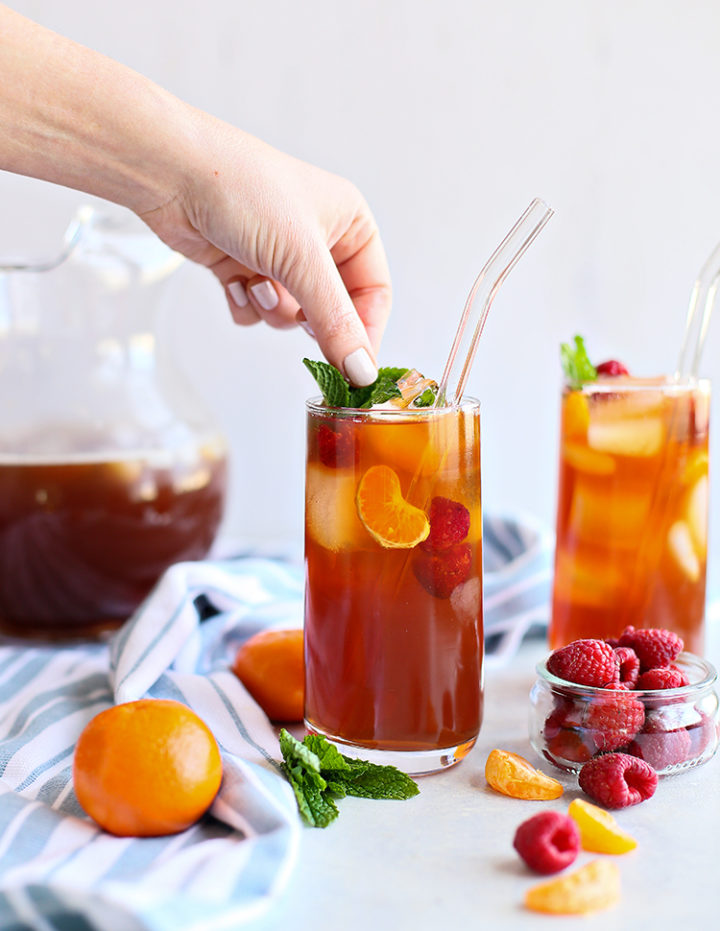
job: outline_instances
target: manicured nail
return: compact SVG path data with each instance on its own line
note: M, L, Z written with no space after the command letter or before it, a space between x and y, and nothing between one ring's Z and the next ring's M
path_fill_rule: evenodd
M248 304L248 300L246 292L242 282L239 280L229 281L227 285L227 289L234 303L239 307L244 307Z
M279 297L274 287L271 282L266 279L251 286L250 289L255 299L262 309L269 311L273 309L279 304Z
M355 386L362 387L372 384L378 377L378 372L365 349L360 347L347 355L344 360L343 365L345 373L348 378Z
M316 339L315 333L309 323L305 320L297 320L298 324L312 339Z

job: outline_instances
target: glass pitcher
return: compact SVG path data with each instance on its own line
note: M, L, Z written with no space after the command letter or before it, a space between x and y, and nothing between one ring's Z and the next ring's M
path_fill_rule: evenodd
M210 548L221 521L225 499L227 456L225 439L172 365L155 334L156 319L167 280L183 261L131 214L102 213L83 207L67 231L61 254L53 261L31 264L0 262L0 504L0 633L10 637L59 640L95 638L125 621L168 566L177 561L202 558Z

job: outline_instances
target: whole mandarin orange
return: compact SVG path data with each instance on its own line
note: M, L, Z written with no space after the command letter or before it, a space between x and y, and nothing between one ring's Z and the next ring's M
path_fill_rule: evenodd
M304 670L303 631L299 629L261 631L249 638L240 648L233 663L233 671L272 721L283 722L295 722L303 720L304 708Z
M74 787L80 806L105 830L120 836L157 836L178 833L196 822L208 808L217 794L222 779L222 763L216 740L204 722L190 709L176 700L142 699L114 706L98 714L86 725L77 742L73 765Z

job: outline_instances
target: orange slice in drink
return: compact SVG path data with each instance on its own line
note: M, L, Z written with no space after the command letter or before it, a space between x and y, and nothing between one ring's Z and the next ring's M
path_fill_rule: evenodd
M424 511L411 504L403 498L400 482L396 473L386 465L378 465L370 468L364 473L359 483L356 496L356 504L359 517L365 527L377 542L387 548L412 548L427 538L431 529L428 518Z

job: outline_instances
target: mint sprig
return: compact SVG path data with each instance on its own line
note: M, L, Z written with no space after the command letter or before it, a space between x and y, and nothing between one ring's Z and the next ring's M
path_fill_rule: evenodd
M302 361L315 379L323 395L325 403L332 407L347 407L357 409L365 409L402 395L396 383L408 372L408 368L392 367L381 367L375 382L368 386L360 387L349 386L339 370L327 362L315 361L306 358Z
M574 390L581 388L583 384L597 379L597 370L588 357L583 338L577 334L574 338L574 347L567 343L562 343L560 349L562 367L568 386Z
M408 799L420 793L417 784L407 775L394 767L375 764L345 756L324 738L318 735L307 735L301 742L296 739L283 728L278 736L283 757L283 768L293 789L301 815L307 824L314 827L327 827L339 814L335 800L347 795L373 799Z

